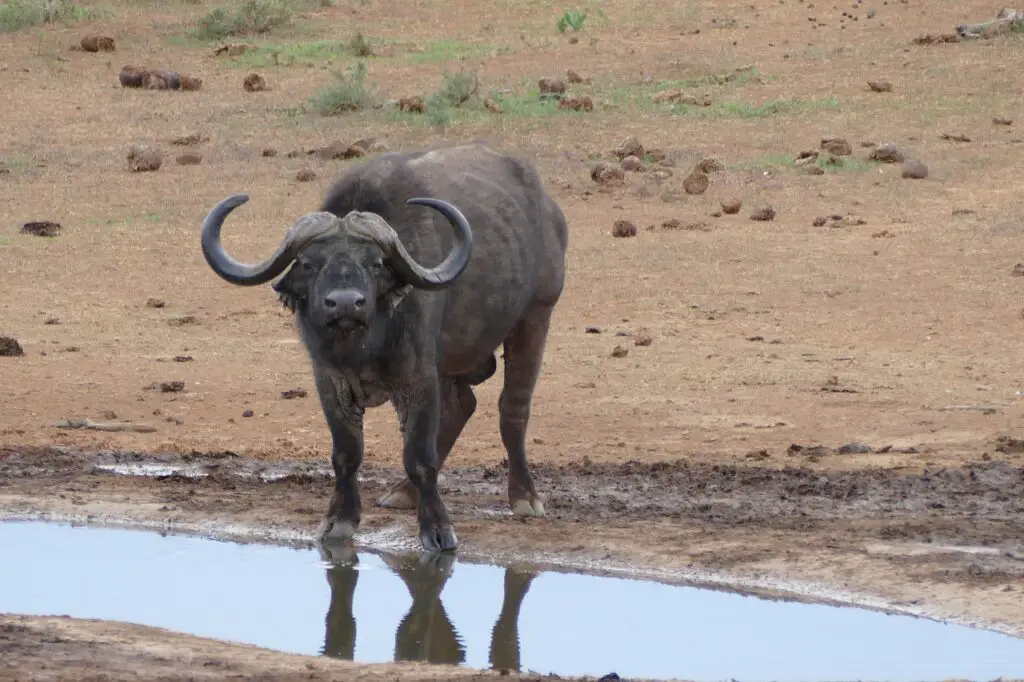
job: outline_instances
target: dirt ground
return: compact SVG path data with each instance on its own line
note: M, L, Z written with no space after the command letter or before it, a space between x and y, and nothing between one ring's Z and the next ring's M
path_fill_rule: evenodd
M1020 335L1024 323L1024 206L1017 185L1022 169L1020 34L918 45L914 38L993 18L999 8L985 2L743 2L593 0L581 31L554 28L565 8L546 2L344 0L329 6L296 4L291 24L227 40L259 47L237 56L213 54L222 41L201 41L187 34L214 4L170 1L90 3L88 18L5 33L0 41L0 91L5 93L0 170L5 209L0 239L0 334L15 338L25 354L0 358L0 509L4 514L82 516L222 530L230 524L307 538L328 500L329 437L293 323L268 286L242 290L218 279L204 263L198 244L199 221L220 198L241 191L252 197L225 228L224 244L242 260L269 255L295 217L314 208L333 179L356 161L326 160L307 151L371 136L396 151L480 139L535 160L571 224L567 285L555 317L532 417L530 457L550 515L526 524L503 516L504 456L496 426L501 373L477 390L480 406L452 454L445 493L465 552L678 580L731 581L748 589L852 600L980 624L1024 636L1024 382ZM505 111L493 114L473 99L439 125L436 117L381 108L323 117L304 105L357 58L331 47L360 31L378 54L364 59L378 102L434 92L446 71L469 69ZM118 625L2 617L0 648L22 678L60 674L52 649L17 645L53 635L94 645L93 662L132 660L111 654ZM369 507L374 495L400 476L400 449L394 413L387 407L368 413L364 537L395 527L412 539L411 516ZM117 477L92 470L95 461L129 458L155 452L162 460L218 458L205 479ZM667 156L613 186L595 183L590 170L630 136ZM117 74L124 64L172 69L202 78L201 90L184 92L121 88ZM592 97L593 111L567 112L536 102L538 78L565 78L569 68L584 78L568 94ZM342 663L267 654L231 670L272 675ZM870 161L873 146L890 142L927 167L927 178L904 178L904 164ZM144 645L214 647L125 625L139 657L164 655ZM133 143L161 149L164 162L156 172L129 172L125 154ZM703 194L687 194L683 179L707 156L722 162ZM109 678L197 674L189 667L139 668L110 664ZM239 478L237 473L296 461L300 469L276 483ZM130 421L142 432L57 428L61 420ZM89 33L114 37L116 52L72 50ZM20 233L30 220L61 223L57 238ZM384 666L365 672L418 680L427 668ZM815 175L793 159L810 148L820 152ZM655 103L655 96L675 89L698 104ZM271 89L247 93L242 78L255 70ZM611 236L620 218L637 226L635 238ZM740 212L722 215L721 203L742 199ZM176 163L186 153L202 155L197 166ZM892 90L876 92L868 81L889 81ZM774 220L749 219L770 205Z

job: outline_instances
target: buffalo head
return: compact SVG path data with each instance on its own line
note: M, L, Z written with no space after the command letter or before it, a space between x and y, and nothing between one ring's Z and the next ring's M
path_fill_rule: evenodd
M406 203L432 207L448 219L456 232L453 247L443 262L432 268L423 267L412 258L391 226L376 213L352 211L342 217L326 212L313 212L298 219L272 256L258 264L243 264L232 258L223 248L220 237L223 222L229 213L248 200L248 195L240 194L225 198L211 210L203 222L201 237L202 251L207 262L216 274L230 283L242 286L260 285L287 271L273 287L284 304L299 315L324 339L356 341L374 322L379 314L388 315L412 287L436 291L452 284L468 263L472 248L472 234L467 219L455 206L443 200L431 198L411 198Z

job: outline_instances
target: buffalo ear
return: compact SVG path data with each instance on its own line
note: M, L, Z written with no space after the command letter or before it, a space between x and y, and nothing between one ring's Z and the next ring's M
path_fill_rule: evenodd
M292 270L290 269L285 275L271 286L277 294L279 300L283 306L294 313L301 295L297 289Z
M392 312L395 310L402 301L413 289L412 285L401 285L385 293L384 298L385 302Z

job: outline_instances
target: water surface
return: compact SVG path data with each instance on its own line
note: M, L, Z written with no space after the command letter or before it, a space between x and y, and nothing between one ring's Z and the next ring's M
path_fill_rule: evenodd
M1024 677L1024 640L992 632L854 608L803 604L660 583L469 563L452 556L389 555L364 551L326 558L316 550L240 544L133 530L79 527L38 522L0 523L0 612L121 620L301 654L318 654L367 662L419 660L572 675L617 673L621 676L705 680L925 680Z

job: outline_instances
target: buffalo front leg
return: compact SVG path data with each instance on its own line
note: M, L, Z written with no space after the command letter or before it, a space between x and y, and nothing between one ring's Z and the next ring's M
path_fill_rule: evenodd
M319 526L318 537L321 542L351 540L361 520L361 503L357 477L357 472L363 458L363 409L354 402L348 386L343 379L316 371L316 384L324 415L332 436L332 463L335 475L335 488L325 517Z
M467 422L476 410L477 401L471 385L451 380L441 380L442 404L437 443L438 471L442 469L446 460ZM394 486L379 499L378 506L394 509L412 509L418 506L418 494L415 485L407 478Z
M541 498L537 495L527 462L526 437L533 394L540 373L552 310L549 306L532 310L518 322L504 342L504 383L499 402L499 414L501 438L508 457L508 498L514 516L543 516L545 512Z
M404 436L403 461L407 476L417 491L417 514L422 546L425 551L454 551L457 547L457 537L437 487L439 464L437 443L439 431L441 407L440 384L435 376L424 379L402 391L395 403Z

